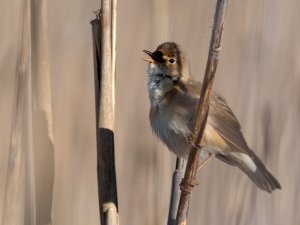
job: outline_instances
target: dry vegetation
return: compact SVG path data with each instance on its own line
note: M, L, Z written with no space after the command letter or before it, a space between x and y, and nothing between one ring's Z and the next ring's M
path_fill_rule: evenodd
M278 1L256 0L254 1L231 1L228 10L222 55L217 73L215 86L227 99L240 121L248 143L258 154L282 184L283 189L270 195L257 189L248 178L237 170L215 160L200 172L200 183L193 195L189 217L190 224L234 225L245 224L267 225L300 224L300 216L298 212L300 205L300 162L300 138L300 28L299 0ZM211 20L215 5L215 1L188 1L161 0L145 1L119 1L118 7L116 105L116 155L120 216L122 225L142 224L146 225L159 224L166 224L172 171L174 167L175 158L157 140L152 134L148 122L148 104L146 84L145 64L141 59L141 49L153 49L160 43L167 40L176 41L185 49L190 59L192 73L198 80L202 80L202 75L206 64L207 52L211 31ZM92 11L99 8L99 1L62 1L54 0L48 2L50 65L52 85L54 139L54 158L55 178L53 200L53 225L70 225L99 224L96 173L96 148L92 40L89 22L93 17ZM20 16L19 5L5 0L0 9L0 26L4 31L0 36L0 121L1 125L0 138L0 216L2 218L5 180L5 175L7 171L15 77ZM42 183L47 171L45 166L49 158L35 153L36 170L40 172L36 182ZM46 199L39 202L41 209L50 202ZM40 186L42 191L48 192L47 187ZM48 216L41 211L40 216Z

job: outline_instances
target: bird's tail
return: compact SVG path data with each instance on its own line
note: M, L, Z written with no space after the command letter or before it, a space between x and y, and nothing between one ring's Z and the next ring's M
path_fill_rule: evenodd
M223 156L225 155L219 156L216 157L232 165L234 165L240 168L259 188L270 193L276 189L281 189L281 185L280 184L275 177L271 174L258 157L250 148L248 154L242 153L232 153L229 155Z

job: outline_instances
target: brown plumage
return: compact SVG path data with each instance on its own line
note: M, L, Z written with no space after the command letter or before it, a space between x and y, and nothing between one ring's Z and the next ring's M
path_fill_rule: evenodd
M154 53L144 50L152 59L144 59L150 63L148 69L148 87L151 106L149 118L153 131L166 146L178 156L187 158L191 146L188 141L193 132L193 128L197 113L197 105L199 100L201 89L201 83L193 80L190 74L187 59L176 43L171 42L167 42L160 45ZM213 92L210 104L209 112L203 138L204 146L201 153L203 157L209 153L213 154L219 159L231 165L236 166L246 173L251 180L261 189L270 192L281 187L279 183L274 177L266 168L262 162L248 146L242 134L240 124L225 100L222 96L215 92Z

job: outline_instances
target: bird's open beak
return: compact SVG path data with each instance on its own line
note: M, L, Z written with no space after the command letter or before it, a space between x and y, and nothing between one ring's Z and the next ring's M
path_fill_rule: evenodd
M145 50L142 51L144 52L150 56L152 58L144 58L142 59L150 63L154 63L155 62L154 57L155 59L155 56L152 52Z
M143 50L143 52L144 52L150 56L152 58L144 58L142 59L150 63L159 62L161 63L164 62L164 59L160 57L156 54L146 50Z

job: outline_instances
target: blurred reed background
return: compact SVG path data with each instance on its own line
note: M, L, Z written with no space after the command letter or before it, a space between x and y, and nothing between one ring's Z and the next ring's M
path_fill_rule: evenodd
M241 123L243 132L249 144L263 160L282 185L282 189L270 195L257 189L251 181L238 170L215 160L199 172L200 183L193 194L189 216L189 224L260 225L289 225L300 224L300 215L298 211L300 204L300 118L300 16L299 12L300 4L298 0L253 0L251 1L231 1L227 13L223 48L214 87L225 96ZM154 50L159 43L166 41L177 41L189 56L192 73L197 80L202 80L205 68L213 15L215 7L215 1L146 0L118 1L117 38L116 123L116 160L120 215L121 225L144 224L166 224L172 171L174 166L175 158L157 139L152 133L148 121L148 113L149 107L146 84L146 63L139 59L144 56L141 49ZM85 1L53 0L48 2L48 12L49 66L52 88L54 140L54 181L52 225L70 225L99 224L98 205L96 181L96 150L92 39L90 22L94 17L92 11L99 9L100 1L91 0ZM13 104L16 75L16 64L21 22L21 1L15 2L2 0L0 10L0 114L0 216L3 217L6 179L12 122ZM51 168L50 157L40 154L44 147L41 142L34 151L36 173L34 178L41 181ZM37 196L38 210L48 208L49 200ZM45 186L40 195L49 195L49 188ZM45 140L44 145L49 147L49 140ZM47 217L47 213L37 215ZM34 116L32 121L39 121Z

